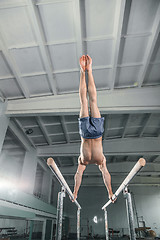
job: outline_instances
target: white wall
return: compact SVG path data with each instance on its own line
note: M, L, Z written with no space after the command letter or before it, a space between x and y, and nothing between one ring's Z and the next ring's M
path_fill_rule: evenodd
M78 200L82 207L81 216L81 223L83 228L82 235L86 235L86 231L87 227L87 218L89 221L89 226L92 226L93 232L95 234L105 234L104 229L104 213L100 208L108 201L107 193L104 187L95 188L93 187L81 187L78 198ZM138 186L136 187L130 187L131 192L133 192L135 200L138 216L143 216L147 226L152 228L157 234L157 236L160 236L160 187L156 187ZM128 233L127 212L126 214L125 200L121 194L115 204L111 204L108 208L108 213L109 227L116 229L123 229L124 233ZM68 199L66 196L65 203L65 210L71 217L71 232L76 232L76 208ZM98 222L97 224L93 222L94 216L97 216ZM135 227L137 227L136 220L135 222ZM82 225L86 225L85 227Z
M24 150L24 154L22 151L22 154L16 156L12 156L12 155L10 151L2 150L0 157L0 165L1 163L0 171L0 178L5 178L9 180L13 183L18 183L21 176L21 171L22 171L24 156L25 152Z

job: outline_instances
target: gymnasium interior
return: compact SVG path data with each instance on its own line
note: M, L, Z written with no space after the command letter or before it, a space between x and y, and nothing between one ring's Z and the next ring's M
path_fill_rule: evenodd
M147 239L160 239L160 0L0 0L0 169L0 240L45 240L104 239L108 240ZM97 93L99 110L104 118L103 151L106 158L107 167L111 175L113 192L115 192L140 158L145 158L146 164L128 184L128 191L131 197L133 213L134 231L134 237L131 237L125 195L124 191L119 194L116 201L107 207L108 218L107 235L104 213L102 207L109 200L107 191L101 173L96 165L88 165L84 173L77 200L81 207L79 237L77 233L77 206L70 198L52 170L47 164L47 159L51 156L72 192L74 187L74 176L77 170L81 141L78 125L80 107L79 94L79 86L80 72L79 57L89 54L93 61L92 67ZM62 223L58 225L57 209L58 195L63 189L63 210ZM61 226L61 236L57 238L57 230Z

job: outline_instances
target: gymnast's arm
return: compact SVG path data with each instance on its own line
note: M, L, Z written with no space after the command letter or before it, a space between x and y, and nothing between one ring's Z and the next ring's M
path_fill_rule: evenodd
M74 194L74 200L76 200L79 188L81 184L82 178L83 173L86 168L86 166L81 164L80 162L78 165L77 171L74 177L75 182L73 196Z
M116 200L112 200L113 192L112 193L111 181L111 177L109 172L106 166L106 159L104 156L103 162L100 166L99 164L99 168L102 173L104 183L108 191L109 199L111 199L112 203L113 202Z

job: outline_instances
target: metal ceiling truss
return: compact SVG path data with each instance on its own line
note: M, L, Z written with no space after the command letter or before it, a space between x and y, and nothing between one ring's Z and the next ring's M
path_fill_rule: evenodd
M22 145L23 145L24 149L27 149L25 150L30 151L31 149L31 145L29 140L28 142L26 135L25 136L24 132L21 131L19 127L17 127L15 123L11 120L10 120L9 124L9 128L10 130Z
M62 73L66 72L79 71L79 69L64 69L60 71L52 71L50 59L46 46L49 45L73 43L76 43L77 49L77 54L79 58L84 52L83 45L83 41L93 41L98 40L111 39L114 41L113 48L112 60L112 64L108 66L96 66L95 69L103 69L112 68L112 82L111 91L114 87L116 72L117 67L142 66L141 74L140 72L139 77L138 84L139 88L142 84L153 52L158 35L159 31L160 13L160 5L158 8L157 12L152 29L152 32L149 32L121 35L122 28L127 28L123 22L124 18L128 19L130 11L130 7L125 9L125 5L131 5L131 1L124 1L126 0L117 1L116 10L116 20L114 26L114 32L113 36L108 35L106 36L100 36L96 38L90 38L82 39L81 28L81 19L80 0L69 1L73 3L74 15L74 21L75 27L76 39L71 40L59 41L54 42L46 43L40 20L39 15L37 8L38 5L54 4L59 3L70 2L68 1L54 1L35 3L31 0L27 0L23 3L5 4L0 5L0 8L21 7L27 7L29 13L31 17L32 22L32 26L34 30L38 43L38 45L34 43L22 46L18 45L17 46L9 47L9 49L15 48L24 48L36 46L40 46L40 50L47 74L50 87L53 93L57 95L56 82L53 76L53 73ZM144 57L145 61L141 63L134 63L117 65L118 61L118 57L121 38L133 38L135 37L150 37L146 53ZM18 68L14 68L13 60L12 58L12 62L10 58L9 63L25 97L29 97L29 94L25 83L20 75ZM30 76L35 76L35 74L30 74Z
M67 144L68 142L69 144L70 140L67 128L65 121L64 116L61 116L60 119L62 126L63 130L66 140Z
M142 137L144 132L145 132L145 131L150 120L152 116L152 114L148 114L143 123L143 126L140 133L139 132L139 137Z
M74 10L73 8L74 19L75 29L77 44L76 47L77 45L77 58L78 56L77 60L78 62L77 62L79 66L79 58L83 55L84 52L82 42L82 36L81 31L82 33L81 26L81 17L80 4L80 0L74 0L73 2L73 6Z
M20 129L25 135L26 139L30 142L31 146L33 146L35 149L36 147L34 143L31 138L29 138L27 134L26 134L24 129L22 125L18 119L16 118L14 118L14 120L18 127L17 129Z
M130 119L130 115L128 114L126 117L124 125L124 129L122 134L122 138L124 138L127 130L128 124Z
M116 73L118 60L119 50L120 46L121 34L123 24L123 20L125 9L125 4L126 0L120 0L122 1L117 1L115 13L116 18L115 16L114 28L113 32L114 36L113 46L112 53L112 72L111 77L112 83L111 90L113 90L115 82L116 77Z
M143 64L143 66L139 74L138 81L138 87L141 87L145 78L147 72L148 66L149 66L152 55L160 30L160 2L157 11L152 27L152 34L149 38L149 39L146 51L145 52Z
M98 94L98 105L101 113L144 113L160 112L160 103L159 99L160 93L160 87L153 87L151 88L139 88L133 89L115 90L109 93L107 90L99 91ZM40 97L33 99L26 99L10 101L8 103L6 113L9 116L24 116L37 115L35 116L42 115L58 115L63 113L63 115L70 114L70 115L79 114L80 108L79 96L76 92L75 94L65 95L49 96L44 98Z
M36 122L37 120L38 125L40 128L46 140L46 142L50 145L52 145L52 142L50 138L46 128L44 124L43 124L41 119L38 115L38 117L36 117Z
M28 0L28 9L33 26L34 30L38 43L42 57L43 62L45 67L46 72L47 72L49 83L49 85L54 95L55 94L56 96L57 92L56 85L56 81L53 76L51 68L51 64L49 55L45 45L45 39L44 35L40 21L40 20L37 8L36 7L32 0Z
M20 89L22 94L27 98L31 97L30 96L29 91L22 77L21 76L20 72L16 64L16 63L12 57L9 51L8 52L8 47L6 45L6 41L4 39L4 35L2 35L2 30L0 30L1 34L0 32L0 47L2 50L4 56L14 76L10 76L10 78L15 78Z
M124 138L111 140L104 140L103 143L104 154L107 156L111 156L128 155L159 155L160 153L160 148L159 150L160 142L160 138L154 137L150 137L146 138ZM71 143L67 144L62 144L44 147L37 147L37 154L39 157L56 156L79 156L80 150L80 143Z

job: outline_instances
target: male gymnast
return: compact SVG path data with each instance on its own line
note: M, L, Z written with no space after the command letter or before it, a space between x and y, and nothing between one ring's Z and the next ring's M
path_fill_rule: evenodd
M81 184L83 172L88 164L94 164L98 165L103 177L104 183L108 191L109 198L114 202L115 200L112 199L113 194L111 184L111 177L107 169L106 164L106 159L103 153L102 140L102 135L104 131L104 119L101 115L97 105L97 95L96 88L94 80L92 73L92 58L88 55L83 55L80 59L80 77L79 94L81 106L79 120L79 131L81 138L81 142L80 155L78 159L78 166L77 171L74 178L75 182L73 196L74 194L74 200L76 200L79 188ZM87 88L85 76L85 70L88 74L88 90L87 92ZM89 100L90 116L89 115L87 93L88 91Z

